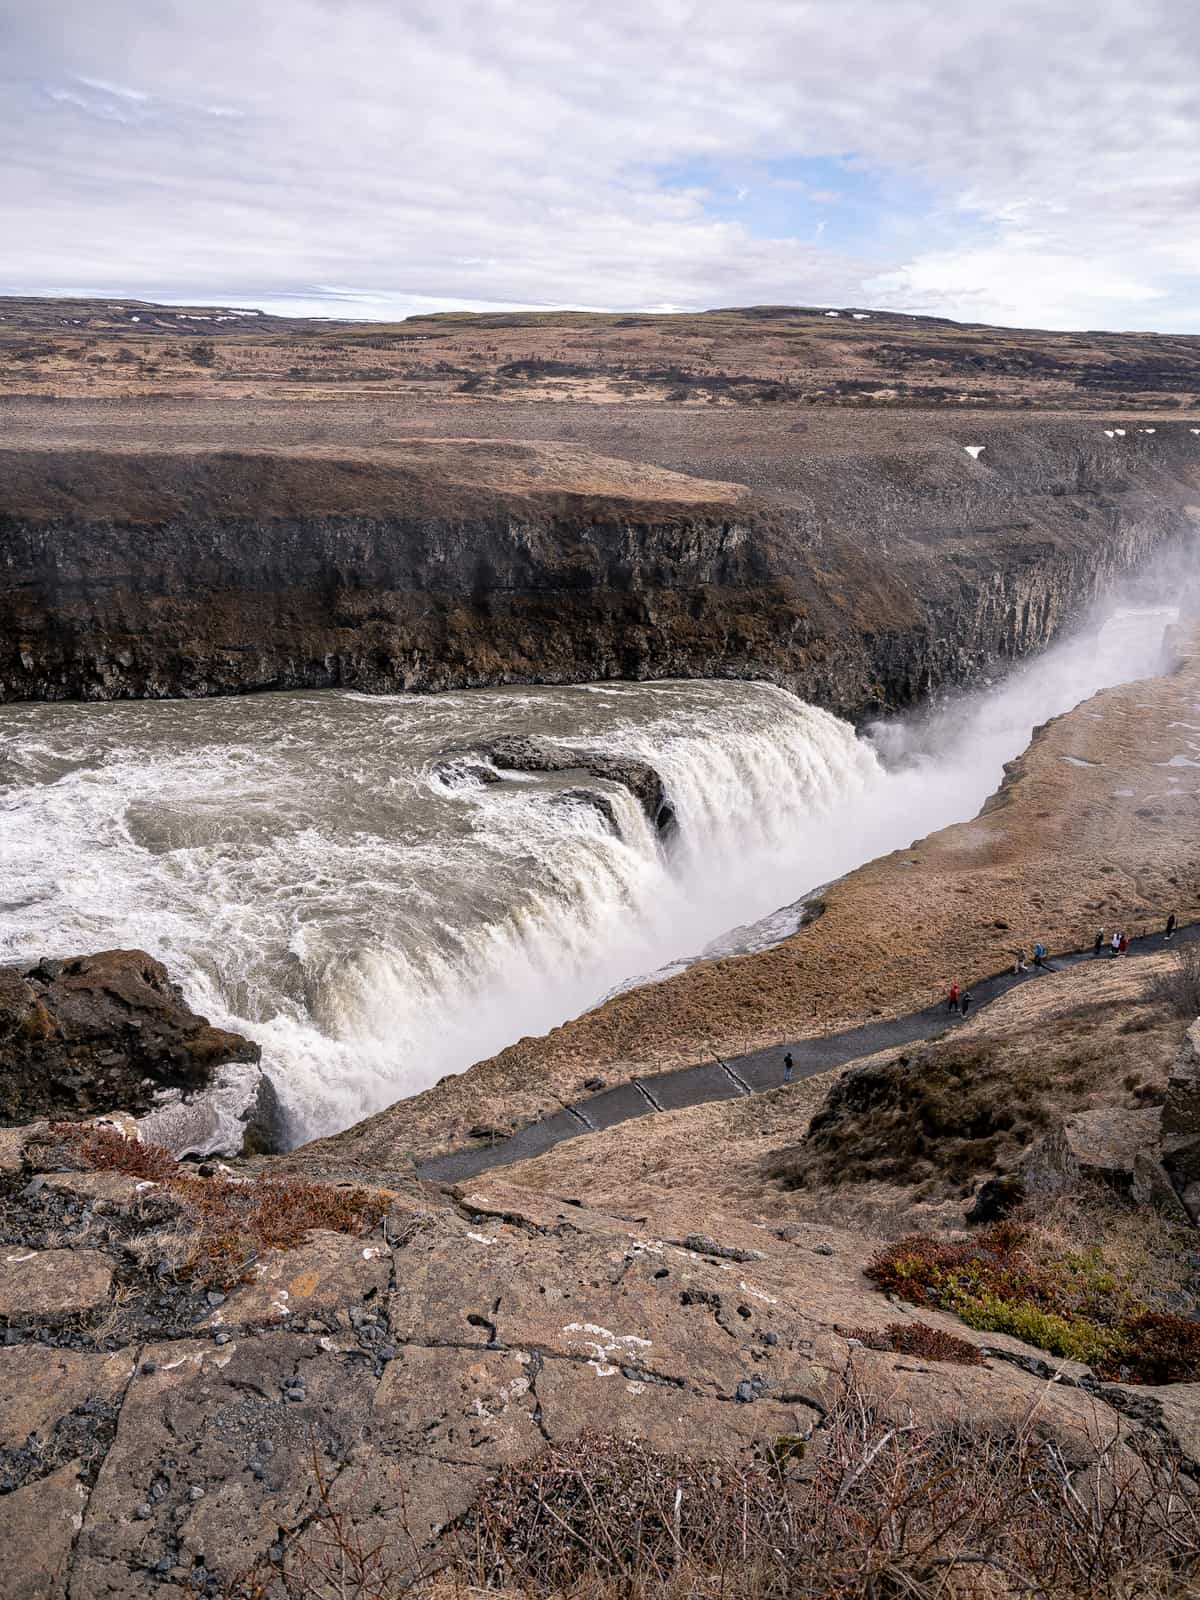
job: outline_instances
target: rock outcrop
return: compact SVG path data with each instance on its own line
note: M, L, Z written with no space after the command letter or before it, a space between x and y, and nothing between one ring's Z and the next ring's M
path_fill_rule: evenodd
M959 1423L1005 1435L1030 1426L1078 1463L1103 1450L1132 1469L1166 1450L1195 1473L1194 1384L1146 1391L1097 1383L1079 1362L1057 1361L1007 1335L977 1333L945 1315L889 1304L863 1276L864 1242L847 1233L796 1226L776 1230L675 1205L637 1222L491 1182L446 1194L420 1186L383 1197L388 1214L369 1235L319 1229L293 1248L266 1252L228 1292L165 1277L154 1264L170 1190L143 1181L121 1202L109 1174L53 1174L31 1186L28 1166L4 1225L7 1241L53 1234L62 1241L44 1279L54 1292L47 1319L23 1302L0 1350L0 1543L7 1593L44 1599L222 1592L236 1575L301 1570L332 1510L364 1548L384 1544L401 1562L431 1555L495 1470L595 1430L699 1458L747 1461L785 1441L818 1449L824 1420L848 1389L901 1423ZM966 1365L868 1346L863 1331L921 1321L975 1348ZM36 1507L46 1527L31 1539ZM109 1180L102 1205L94 1177Z
M0 968L0 1122L21 1123L41 1116L70 1119L115 1110L139 1113L148 1110L159 1092L170 1087L192 1092L207 1086L216 1067L229 1062L257 1063L260 1048L240 1035L215 1027L188 1009L164 966L141 950L111 950L63 961L47 960L28 968Z
M518 682L710 676L766 678L852 718L912 704L940 685L970 682L992 663L1037 651L1116 574L1129 570L1172 538L1190 533L1200 454L1183 424L1117 442L1097 424L989 425L986 459L975 462L950 438L932 438L927 449L791 459L784 489L767 493L562 446L403 440L372 450L9 449L0 468L0 701L192 696L300 686L424 690Z

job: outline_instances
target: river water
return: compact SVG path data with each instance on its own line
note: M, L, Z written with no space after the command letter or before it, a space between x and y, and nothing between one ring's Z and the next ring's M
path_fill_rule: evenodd
M202 701L0 707L0 962L140 946L166 962L195 1009L258 1040L296 1141L336 1130L527 1035L544 1032L631 981L711 952L761 947L795 929L806 893L864 861L977 811L1036 724L1101 687L1156 671L1168 608L1124 607L993 687L867 734L768 685L739 682L672 682L374 697L328 690ZM663 775L679 826L661 839L625 788L578 775L513 776L485 784L461 752L507 732L646 757ZM226 1138L246 1097L244 1070L208 1108ZM612 819L577 793L582 785L607 795Z

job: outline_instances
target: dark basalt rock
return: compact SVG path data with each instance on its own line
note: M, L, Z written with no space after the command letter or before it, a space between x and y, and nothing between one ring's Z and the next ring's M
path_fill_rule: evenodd
M660 832L668 831L675 819L661 776L652 765L637 758L557 745L535 737L514 735L500 737L479 752L499 771L541 772L552 773L579 771L624 786L635 796L648 818ZM610 807L607 814L616 826Z
M1113 444L1098 423L1054 420L1035 426L987 426L986 454L974 465L943 432L924 450L805 455L788 464L783 498L640 498L632 492L578 493L492 490L484 462L470 488L417 469L285 452L160 452L76 450L3 451L0 466L0 701L188 697L297 687L427 691L511 684L714 677L768 680L854 721L901 709L1041 649L1099 592L1173 540L1193 536L1198 443L1183 424Z
M0 968L0 1123L24 1123L40 1117L72 1119L121 1109L136 1114L148 1111L160 1089L199 1090L208 1084L217 1066L230 1062L258 1062L260 1047L237 1034L217 1028L189 1010L163 965L140 950L111 950L63 961L46 961L30 968Z

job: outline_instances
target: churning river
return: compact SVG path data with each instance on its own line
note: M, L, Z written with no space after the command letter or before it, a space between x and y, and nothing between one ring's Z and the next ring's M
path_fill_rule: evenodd
M976 811L1038 723L1103 687L1155 671L1168 609L1147 606L1122 608L992 687L867 734L768 685L730 681L493 690L420 697L370 697L330 690L202 701L0 706L0 962L138 945L165 961L195 1009L258 1040L296 1141L336 1130L528 1034L542 1032L596 1003L615 987L714 950L755 948L794 930L806 894L858 864ZM645 758L662 773L679 827L661 839L626 788L578 775L510 775L486 784L464 751L509 732ZM210 1104L230 1134L244 1082ZM578 793L581 783L608 796L610 817Z

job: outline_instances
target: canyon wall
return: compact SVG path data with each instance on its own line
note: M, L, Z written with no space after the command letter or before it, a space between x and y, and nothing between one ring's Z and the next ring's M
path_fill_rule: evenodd
M1196 529L1200 499L1200 437L1183 423L1117 434L1100 423L987 426L980 459L944 436L922 448L827 455L789 462L785 487L718 483L561 445L402 441L375 450L15 449L0 452L0 701L191 696L328 685L383 692L621 678L738 676L769 679L853 719L911 704L940 685L968 682L994 662L1039 650L1107 581Z

